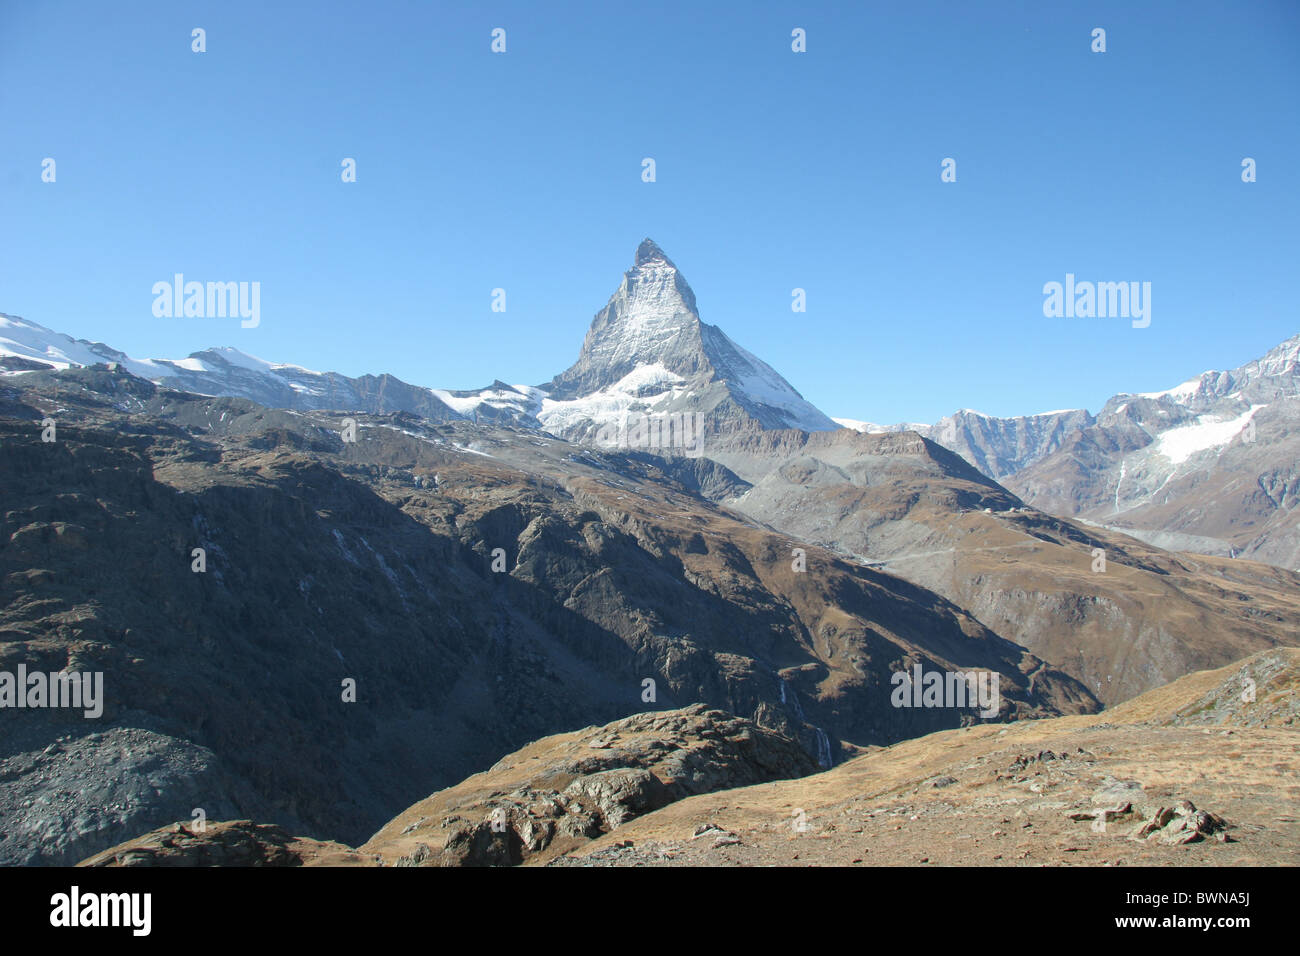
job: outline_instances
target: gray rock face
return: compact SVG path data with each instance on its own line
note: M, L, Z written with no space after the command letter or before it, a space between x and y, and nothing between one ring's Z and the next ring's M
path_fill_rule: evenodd
M638 247L633 265L604 308L594 318L576 363L542 388L559 407L548 406L539 416L547 429L564 437L583 439L630 412L654 414L700 413L708 417L711 431L748 427L832 430L838 426L810 404L772 368L733 342L719 329L700 321L695 295L677 267L652 240L646 239Z
M1077 409L1029 416L998 418L967 410L963 410L942 419L921 433L960 455L986 475L997 480L1017 472L1057 451L1071 434L1094 423L1095 419L1086 410Z
M15 749L0 758L0 817L4 830L0 845L0 865L72 865L97 850L173 820L191 820L196 807L215 820L251 811L269 812L269 808L254 799L211 750L184 740L135 727L111 727L80 734L68 734L38 750ZM39 734L22 734L37 742L48 739ZM10 739L10 747L24 747L22 741Z
M603 771L587 775L575 781L565 791L565 795L574 800L590 805L607 827L614 829L630 818L652 811L671 801L670 789L644 767Z
M674 374L689 378L708 370L708 362L703 350L702 325L698 318L695 295L680 272L652 240L646 239L638 247L633 268L625 274L621 284L604 308L597 313L586 336L577 363L551 381L548 390L552 398L559 400L581 397L615 384L639 366L659 364Z

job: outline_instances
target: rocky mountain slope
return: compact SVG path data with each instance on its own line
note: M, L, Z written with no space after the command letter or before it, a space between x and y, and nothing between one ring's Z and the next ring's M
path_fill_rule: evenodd
M699 318L695 295L675 265L652 240L646 238L637 248L633 264L604 308L596 314L574 366L540 387L495 383L480 390L453 390L413 386L387 374L354 377L263 360L228 347L204 349L183 359L135 359L105 344L74 339L19 317L0 314L0 369L23 371L117 363L136 375L172 389L205 395L247 398L269 407L300 410L335 409L375 413L408 412L433 421L468 420L541 427L568 439L594 438L601 426L618 426L630 415L706 414L713 428L738 427L834 429L839 426L801 397L775 370Z
M972 708L896 709L889 702L891 672L911 668L998 674L998 719L1095 710L1089 691L931 592L747 521L709 501L694 488L720 476L642 455L601 454L525 429L387 416L271 410L242 399L203 397L162 389L117 366L18 375L0 386L0 583L0 671L72 669L104 673L105 713L96 721L62 710L6 710L0 752L0 860L67 863L199 806L212 817L249 816L318 839L358 843L402 807L485 766L492 756L566 727L607 721L639 710L704 701L796 739L822 767L839 761L848 746L884 743L977 718ZM347 416L358 420L356 442L343 440ZM802 549L811 572L795 571L795 548ZM46 418L57 424L53 442L42 441Z
M1267 651L1216 671L1197 672L1101 714L944 731L870 751L822 774L809 775L799 748L748 723L701 707L636 715L615 724L546 738L502 759L488 771L425 799L397 817L358 850L291 837L280 828L244 821L210 824L202 835L176 823L87 859L87 866L284 865L518 865L616 866L839 865L1284 865L1294 862L1300 849L1297 729L1300 725L1300 650Z
M978 620L1084 682L1106 704L1116 703L1195 670L1214 667L1269 646L1300 643L1300 575L1262 564L1167 552L1106 529L1051 516L1031 507L953 453L911 432L869 435L843 429L832 433L768 432L715 437L707 453L753 485L725 504L771 527L906 578L968 609Z
M12 318L0 320L0 487L5 505L0 533L0 668L102 670L107 687L105 716L93 723L60 711L7 711L0 747L0 862L69 862L198 806L214 818L248 817L320 840L357 844L401 807L484 768L492 756L563 729L701 701L792 739L823 769L856 751L980 720L976 706L901 708L890 702L895 675L915 669L997 676L996 720L1094 712L1199 669L1300 640L1300 575L1261 563L1164 551L1204 532L1252 534L1235 511L1187 510L1184 497L1141 505L1170 539L1146 543L1096 523L1047 514L944 446L915 432L837 429L771 369L699 319L693 292L664 252L648 240L588 334L576 365L543 387L494 385L471 392L418 388L384 376L343 379L215 348L178 361L140 361ZM1288 448L1295 358L1286 347L1254 368L1118 404L1094 420L1069 411L997 427L982 424L980 466L1053 482L1047 463L1081 461L1091 440L1099 470L1118 446L1136 455L1175 442L1191 461L1237 461L1231 482L1205 482L1205 468L1167 477L1168 487L1228 497L1257 481L1256 522L1279 533L1251 545L1261 555L1286 537L1296 477L1274 459ZM628 418L699 417L696 448L664 446L621 430ZM1268 441L1200 446L1243 402ZM1094 493L1080 464L1077 494Z
M637 714L610 724L546 737L502 758L489 769L424 799L393 819L360 848L291 837L279 826L243 821L167 826L102 852L81 864L87 866L295 865L468 866L514 865L543 861L576 848L634 818L690 796L815 773L817 764L791 739L729 714L697 704L687 708Z
M213 347L196 352L184 359L135 359L105 344L75 339L16 316L0 314L0 369L12 372L64 369L111 363L166 388L203 395L244 398L269 407L298 410L343 409L373 413L409 412L433 421L469 420L511 423L536 428L535 412L541 403L533 389L496 382L484 389L468 392L412 386L388 374L351 377L335 372L319 372L290 364L269 362L229 347Z
M1095 420L1085 409L1075 409L1004 418L987 415L971 409L963 409L932 424L910 423L886 426L837 417L836 422L844 427L870 434L877 434L913 431L955 452L987 476L1000 480L1033 464L1059 449L1079 430L1094 424Z
M545 738L502 759L490 769L418 803L388 823L358 851L384 865L509 865L546 860L575 848L634 819L685 797L813 774L819 767L793 740L722 712L695 705L684 709L638 714L604 726Z
M412 386L388 375L345 376L263 361L229 348L210 348L180 360L136 360L100 343L76 340L15 317L0 315L0 366L15 372L112 361L153 382L199 394L244 397L268 406L295 410L336 409L383 413L405 411L433 421L470 420L542 429L565 438L613 447L697 456L716 439L773 429L832 430L837 424L804 400L778 373L699 318L694 291L660 248L648 238L638 247L632 268L593 322L575 365L537 388L496 382L484 389L460 391ZM1114 396L1096 417L1080 409L1001 419L965 409L932 425L881 426L839 418L849 429L874 434L913 432L945 446L1040 510L1116 529L1163 548L1258 560L1290 569L1300 568L1300 511L1296 510L1300 439L1292 426L1300 412L1300 334L1256 360L1228 372L1210 371L1166 391Z

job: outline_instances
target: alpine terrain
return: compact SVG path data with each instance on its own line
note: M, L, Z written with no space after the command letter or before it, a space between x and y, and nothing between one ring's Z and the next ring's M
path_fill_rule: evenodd
M0 316L0 864L503 865L731 862L918 862L919 833L953 833L973 855L1014 864L1084 850L1091 858L1156 862L1192 843L1195 862L1278 858L1298 845L1294 827L1265 817L1259 793L1284 794L1296 770L1292 698L1300 621L1296 412L1300 409L1299 337L1234 372L1208 373L1170 392L1115 397L1096 417L1080 410L1002 421L965 411L934 426L839 426L768 365L701 318L695 293L667 254L647 238L587 333L573 365L547 382L455 390L302 368L215 346L180 359L142 359L11 316ZM98 676L77 708L47 705L71 674ZM1124 843L1080 833L1087 813L1123 823ZM1237 760L1256 766L1248 788L1225 783ZM1258 696L1237 704L1231 687L1246 674ZM1200 778L1181 762L1202 753Z
M1295 335L1255 360L1230 371L1208 371L1170 389L1112 396L1095 417L1082 409L1000 419L965 409L932 425L881 426L840 418L836 422L869 433L911 430L931 438L1043 510L1110 527L1166 548L1257 560L1292 569L1300 568L1300 513L1296 512L1300 442L1293 426L1300 409L1300 337Z

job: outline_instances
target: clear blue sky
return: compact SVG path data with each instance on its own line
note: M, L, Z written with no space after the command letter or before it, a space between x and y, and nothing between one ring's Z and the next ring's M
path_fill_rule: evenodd
M1235 367L1300 330L1300 2L676 3L623 4L0 2L0 310L143 357L178 357L214 344L344 374L387 371L413 383L445 387L542 382L567 367L643 236L655 238L695 288L702 316L775 367L828 414L882 421L931 421L962 406L1002 415L1099 404L1113 392L1167 388L1207 368ZM1070 271L1081 279L1152 282L1152 325L1139 331L1122 319L1044 319L1042 287ZM155 319L151 286L179 271L191 279L261 282L261 327L241 330L236 319ZM807 289L807 314L790 312L791 288ZM492 28L507 29L507 53L489 52ZM792 28L807 29L808 53L790 52ZM357 159L358 183L340 182L342 158ZM940 183L942 158L957 159L958 182ZM1257 159L1258 183L1241 183L1240 161ZM56 158L57 183L40 182L42 158ZM206 29L207 53L191 53L191 28ZM658 182L641 182L641 159L656 158ZM1090 32L1105 27L1108 52L1092 54ZM489 310L494 287L507 289L507 313Z

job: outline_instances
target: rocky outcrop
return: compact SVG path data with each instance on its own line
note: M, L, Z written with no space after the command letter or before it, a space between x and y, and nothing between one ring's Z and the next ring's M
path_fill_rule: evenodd
M1184 845L1208 839L1216 839L1220 842L1228 842L1232 839L1227 832L1229 824L1216 814L1197 809L1191 801L1183 800L1173 807L1161 807L1156 809L1150 820L1140 824L1133 834L1134 838L1142 838L1170 845Z
M393 820L357 851L341 844L291 837L282 827L243 820L168 825L90 857L79 865L92 867L369 865L392 866L506 866L547 859L614 830L629 821L687 797L816 773L816 762L794 741L741 718L698 704L683 709L642 713L606 725L544 738L503 758L489 769L421 801Z
M949 730L876 749L817 775L801 748L755 724L705 707L643 713L603 726L542 739L502 759L493 768L424 799L389 823L360 850L289 838L281 829L243 822L209 825L204 835L173 825L88 860L92 865L555 865L600 866L741 865L1059 865L1066 862L1105 865L1290 864L1299 850L1289 788L1298 766L1294 725L1262 726L1248 716L1252 706L1267 714L1292 691L1300 650L1261 653L1220 671L1197 672L1101 715ZM1247 672L1259 677L1254 698L1229 719L1198 723L1191 718L1208 689L1226 689Z
M491 769L422 801L388 824L359 850L390 865L511 865L560 853L685 797L814 773L817 765L794 741L749 722L699 704L679 710L643 713L603 726L543 739L499 761Z
M278 826L239 820L187 825L180 824L158 829L139 838L125 842L81 862L78 866L98 868L141 867L293 867L311 863L319 865L364 865L367 861L344 845L292 837Z

